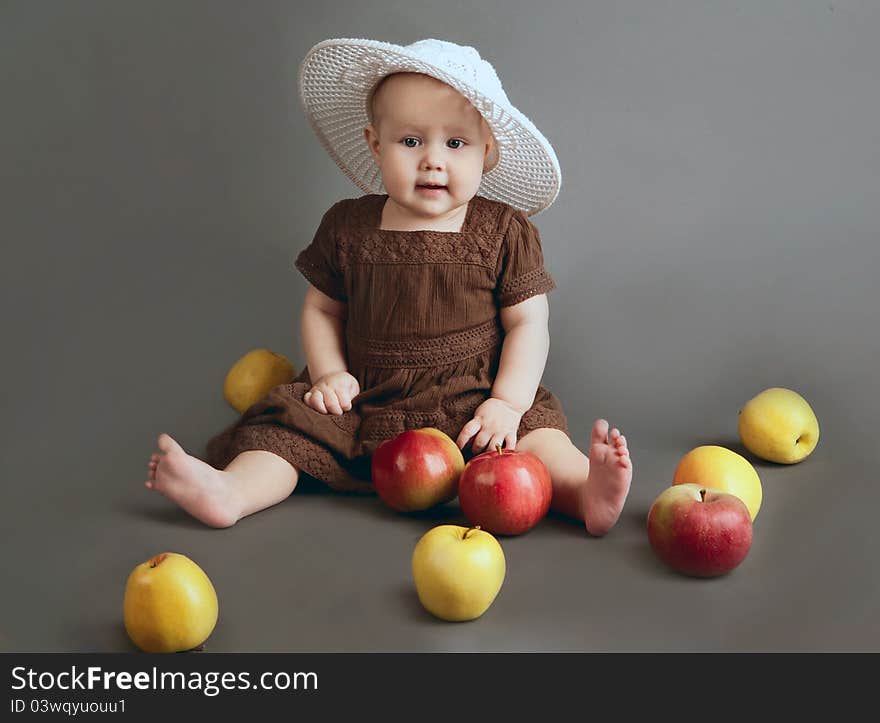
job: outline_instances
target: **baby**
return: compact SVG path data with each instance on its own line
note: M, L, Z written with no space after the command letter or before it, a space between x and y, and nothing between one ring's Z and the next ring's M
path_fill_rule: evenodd
M559 165L548 141L508 100L492 68L474 49L430 39L406 47L364 40L333 40L318 44L309 53L300 71L300 93L314 130L335 161L364 190L386 190L339 202L326 212L311 244L299 254L295 265L309 281L300 320L307 367L291 384L281 385L208 444L207 462L190 455L170 436L162 433L148 465L147 488L160 492L207 525L223 528L289 497L304 472L342 491L370 492L370 458L379 443L409 428L437 427L454 439L467 458L498 445L534 453L547 465L553 485L552 508L583 522L590 535L605 535L617 521L629 490L633 470L624 435L600 418L593 423L588 457L572 443L560 401L540 384L549 349L547 292L556 286L544 267L539 234L527 216L548 207L559 191Z

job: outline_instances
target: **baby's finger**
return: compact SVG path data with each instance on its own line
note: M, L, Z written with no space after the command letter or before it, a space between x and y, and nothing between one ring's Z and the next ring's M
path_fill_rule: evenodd
M323 414L328 414L323 396L323 392L319 389L313 389L310 393L310 398L309 405L317 411Z
M505 436L505 445L507 449L514 450L516 446L517 440L516 432L512 432Z
M499 446L504 447L504 433L497 433L491 437L488 447L488 451L495 451Z
M472 419L464 425L456 441L457 446L461 449L465 447L467 443L481 428L481 422L476 419Z
M338 390L336 394L340 407L343 412L351 410L351 400L348 392L344 390Z
M342 409L335 390L329 389L324 394L324 402L329 413L337 415L342 415Z
M472 449L475 453L484 451L492 436L491 433L484 429L481 429L479 433L475 437Z

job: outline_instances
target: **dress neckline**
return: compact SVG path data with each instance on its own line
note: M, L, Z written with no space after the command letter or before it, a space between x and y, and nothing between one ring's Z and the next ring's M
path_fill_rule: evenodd
M475 205L476 196L470 199L462 225L458 231L446 231L431 229L414 229L410 230L392 229L385 229L381 228L381 223L383 210L388 198L388 194L377 195L378 202L370 225L374 230L387 233L430 233L455 235L464 233L470 230L470 224Z

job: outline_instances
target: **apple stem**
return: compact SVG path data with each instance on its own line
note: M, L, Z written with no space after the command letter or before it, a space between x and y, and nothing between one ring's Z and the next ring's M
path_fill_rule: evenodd
M154 568L166 559L169 553L162 553L150 559L150 568Z
M500 455L502 454L502 445L500 444L496 444L496 450L499 456Z
M705 497L707 490L705 489L701 489L700 492L701 498L701 502L705 502Z
M467 529L463 536L463 540L467 538L468 534L473 531L481 529L479 525L476 526L472 528Z

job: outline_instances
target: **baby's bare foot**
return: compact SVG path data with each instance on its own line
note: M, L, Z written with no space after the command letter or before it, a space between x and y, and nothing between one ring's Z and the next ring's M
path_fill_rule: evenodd
M609 423L603 418L595 421L592 431L589 456L590 464L589 473L584 493L584 512L586 529L593 535L598 536L606 534L615 524L622 510L629 490L632 477L632 465L624 436L615 428L608 434Z
M187 454L179 444L167 434L161 434L158 439L159 452L152 455L148 465L149 479L144 483L147 488L157 491L175 502L190 514L211 527L230 527L239 519L228 472L218 470L199 459Z

